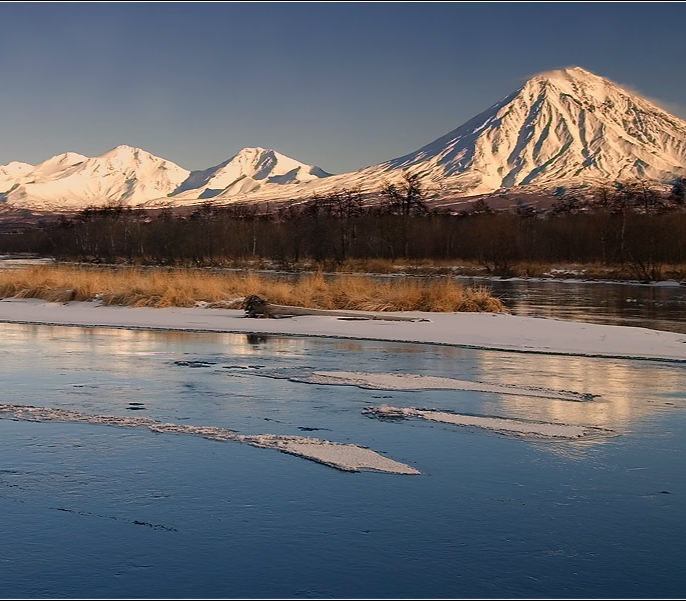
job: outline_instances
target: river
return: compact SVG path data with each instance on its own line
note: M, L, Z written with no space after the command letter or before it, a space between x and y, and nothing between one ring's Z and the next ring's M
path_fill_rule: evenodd
M674 363L534 355L412 344L216 334L174 333L1 324L2 403L37 406L90 415L141 416L165 423L228 428L240 433L303 436L362 445L419 470L419 475L343 472L300 457L229 441L88 423L0 419L0 524L1 596L7 598L548 598L631 598L680 597L686 585L682 562L686 548L684 457L686 453L686 365ZM471 381L578 391L598 396L588 403L518 395L448 390L371 390L263 377L268 371L281 368L442 376ZM609 430L609 435L582 441L538 441L500 435L496 432L417 420L379 420L364 413L365 407L383 404L588 426Z

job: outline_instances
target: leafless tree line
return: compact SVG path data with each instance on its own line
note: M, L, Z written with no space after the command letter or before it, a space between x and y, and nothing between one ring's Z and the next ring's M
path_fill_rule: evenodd
M183 217L166 208L153 216L148 210L119 207L89 208L71 218L63 217L46 227L10 234L0 234L0 252L34 252L64 260L203 266L224 265L234 260L269 259L287 268L305 260L326 264L340 264L349 259L428 260L473 261L481 264L494 274L508 275L516 264L526 262L569 262L629 266L640 279L660 279L664 264L686 264L686 180L677 180L668 192L657 192L640 182L597 190L590 199L569 194L559 199L546 214L524 204L511 212L495 212L482 199L463 212L429 210L417 178L409 176L400 184L386 186L379 202L368 204L360 191L344 190L269 210L268 205L242 204L215 206L208 202Z

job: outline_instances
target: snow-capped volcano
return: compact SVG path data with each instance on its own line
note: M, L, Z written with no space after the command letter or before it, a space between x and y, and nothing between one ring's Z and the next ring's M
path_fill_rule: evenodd
M253 192L261 188L278 188L285 184L296 184L329 176L322 169L299 162L273 150L258 148L246 148L224 163L206 170L190 172L172 162L155 156L141 149L122 145L96 157L91 158L72 152L57 155L38 165L14 162L0 167L0 201L10 206L41 210L60 210L119 204L130 206L158 205L211 198L220 194L229 196Z
M686 122L606 79L576 66L536 75L511 94L456 129L412 153L354 172L331 177L320 168L295 161L271 149L247 148L215 167L191 172L139 149L123 145L92 159L75 153L60 154L37 166L14 162L0 167L0 201L12 206L46 210L73 209L116 202L131 205L193 204L211 198L215 202L282 200L303 198L345 188L372 192L407 172L419 174L426 190L437 198L471 196L505 190L551 190L560 186L610 183L639 177L658 181L686 175Z
M532 190L552 190L560 186L610 183L639 177L659 181L686 174L686 122L670 114L649 101L623 89L616 84L579 67L574 67L540 74L532 78L516 91L454 130L412 153L357 171L305 184L298 190L300 196L326 193L335 189L350 188L372 191L408 172L419 175L426 190L438 197L464 197L511 189ZM267 200L266 192L258 191L241 199ZM296 197L293 190L289 190L290 198Z
M148 200L169 194L188 176L189 172L170 161L160 158L140 149L122 145L94 158L70 152L55 156L36 166L22 167L20 171L14 170L15 178L11 181L0 181L6 188L2 195L8 204L40 210L61 209L79 209L89 205L103 205L113 203L128 205L140 204ZM7 189L7 183L13 184Z
M522 186L550 187L569 182L606 182L641 177L658 180L686 172L686 122L668 113L647 100L624 90L612 82L578 67L540 74L530 79L518 90L453 131L412 153L372 168L385 171L401 169L420 174L426 180L434 182L446 181L450 186L474 194Z
M219 196L231 196L253 192L264 186L273 187L268 184L298 184L330 175L318 167L304 164L288 157L273 150L256 147L257 148L245 148L228 160L216 166L205 170L193 171L186 180L173 193L174 198L194 198L205 199Z

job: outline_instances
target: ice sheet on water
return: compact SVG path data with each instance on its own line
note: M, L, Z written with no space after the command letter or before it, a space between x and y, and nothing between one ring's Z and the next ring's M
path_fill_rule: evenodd
M12 404L0 404L0 418L39 422L48 421L99 424L126 428L147 427L151 432L194 435L217 441L233 441L250 445L255 447L275 449L285 453L302 457L344 471L368 471L415 475L419 473L416 469L383 456L372 450L358 445L339 443L321 439L298 436L287 436L268 434L244 435L230 429L211 426L200 426L165 423L142 417L131 417L90 415L79 412L54 408Z
M380 418L391 419L401 419L416 418L460 426L481 428L500 434L523 438L528 438L538 440L578 440L583 438L615 435L612 431L595 427L517 419L492 416L469 415L428 409L420 409L412 407L401 408L385 404L378 406L365 408L364 412L369 415Z
M308 370L303 368L288 368L255 372L258 375L275 378L284 378L292 381L313 384L347 385L376 390L454 390L484 392L536 397L579 402L591 401L599 395L573 391L551 389L540 387L516 385L504 383L490 383L441 377L399 373L376 373Z

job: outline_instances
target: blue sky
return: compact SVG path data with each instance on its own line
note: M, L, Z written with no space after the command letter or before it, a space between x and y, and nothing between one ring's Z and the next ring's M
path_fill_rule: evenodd
M140 147L192 170L219 164L247 145L269 147L300 160L340 174L408 153L451 130L511 92L537 72L576 64L659 101L678 115L686 118L686 38L683 34L686 3L274 3L0 3L0 82L0 165L15 160L37 163L66 150L94 156L122 143Z

